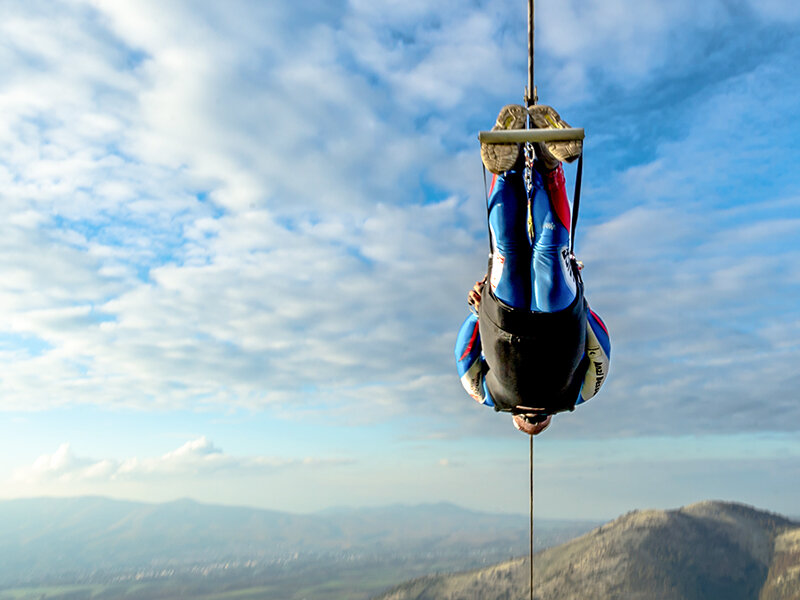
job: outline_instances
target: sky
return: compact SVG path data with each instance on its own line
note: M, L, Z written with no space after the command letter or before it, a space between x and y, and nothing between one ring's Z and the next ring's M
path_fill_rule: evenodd
M509 417L472 402L459 385L453 353L456 331L467 314L466 293L484 273L487 250L485 199L477 131L490 128L501 105L520 102L526 80L526 3L491 0L359 0L233 1L5 0L0 12L0 498L95 495L158 502L187 497L206 502L306 513L331 507L448 502L491 512L526 513L528 506L528 437L514 430ZM537 516L606 519L635 508L671 508L706 499L732 500L800 516L800 174L795 167L800 137L799 5L791 0L541 0L537 3L536 72L540 101L554 106L571 125L586 128L584 183L576 242L590 304L610 328L612 345L611 374L599 395L572 413L559 416L535 444Z

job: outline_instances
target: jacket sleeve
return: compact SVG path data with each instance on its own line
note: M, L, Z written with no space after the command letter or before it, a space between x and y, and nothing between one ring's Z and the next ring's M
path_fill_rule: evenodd
M610 364L610 357L611 351L609 334L605 325L598 315L589 309L587 315L586 353L589 359L589 363L576 405L584 402L595 396L607 377Z
M462 324L459 331L455 348L455 357L459 376L463 387L472 398L482 404L489 406L495 406L485 388L485 377L486 367L482 352L479 329L478 317L471 313Z

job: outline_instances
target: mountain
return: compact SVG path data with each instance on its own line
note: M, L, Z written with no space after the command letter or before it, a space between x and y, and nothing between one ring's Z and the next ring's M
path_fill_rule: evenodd
M536 600L800 600L800 522L739 504L718 502L703 502L672 511L653 510L632 512L566 544L537 553L534 559ZM375 600L496 600L529 597L529 563L527 559L519 559L470 572L420 578L394 588Z
M76 576L85 577L138 568L178 567L232 560L320 560L325 557L360 559L419 557L426 553L433 559L447 557L450 568L468 568L524 553L528 543L527 517L490 514L467 510L451 504L332 510L310 515L301 515L249 508L215 506L184 500L155 505L93 497L60 499L48 498L0 501L0 586L51 580L74 581ZM551 546L589 531L596 523L544 521L540 526Z

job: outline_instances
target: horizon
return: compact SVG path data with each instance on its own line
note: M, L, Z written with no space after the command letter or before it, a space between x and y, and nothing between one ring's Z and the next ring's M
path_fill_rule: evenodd
M501 105L520 101L526 78L526 6L491 0L431 3L303 0L294 3L72 0L58 5L18 0L3 4L0 22L0 110L0 201L5 209L0 231L0 497L100 495L157 503L174 498L309 513L337 505L448 502L471 509L524 514L528 506L528 439L504 416L473 402L460 387L452 353L458 327L468 313L465 295L486 267L486 212L477 131L490 128ZM597 397L555 421L536 441L536 515L566 519L609 518L640 507L661 508L717 497L788 515L800 504L800 375L800 174L790 166L800 147L799 5L787 0L696 3L622 0L582 2L537 1L536 70L539 98L588 135L577 243L589 303L611 330L610 376ZM576 166L565 167L570 191Z
M472 508L449 501L414 503L395 503L376 505L337 505L306 512L279 510L244 504L220 504L199 500L189 497L183 497L162 501L153 501L98 495L82 495L80 496L47 496L0 498L0 504L7 502L14 502L62 500L99 500L146 506L158 506L170 504L190 503L212 508L220 508L243 509L295 516L323 516L327 513L384 510L395 508L414 509L423 509L443 507L450 507L467 512L486 515L520 518L527 525L530 517L529 513L498 512ZM702 504L713 504L732 505L784 517L791 520L800 522L800 513L796 514L775 512L765 508L733 500L715 499L703 499L684 505L664 508L638 507L616 515L597 518L569 518L535 515L535 520L593 523L601 522L607 524L632 513L638 512L659 511L674 512Z
M190 503L211 508L220 508L243 509L295 516L323 516L338 512L355 512L393 509L391 508L418 509L426 509L442 507L450 507L467 512L489 516L513 517L521 519L524 526L528 526L530 515L522 513L498 512L471 508L448 501L412 504L404 503L360 506L350 505L332 506L308 512L300 512L288 510L278 510L242 504L219 504L202 501L187 497L158 502L96 495L85 495L83 496L51 496L0 498L0 503L51 500L100 500L146 506L159 506L171 504ZM707 504L733 505L763 513L779 516L800 523L800 513L796 514L775 512L761 507L731 500L713 499L704 499L684 505L665 508L641 507L632 509L616 515L598 518L566 518L535 515L535 520L540 521L608 524L633 513L639 512L658 511L675 512L698 505Z

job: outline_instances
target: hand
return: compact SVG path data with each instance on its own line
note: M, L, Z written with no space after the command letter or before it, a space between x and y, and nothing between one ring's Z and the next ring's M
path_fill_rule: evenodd
M474 286L468 294L468 304L473 307L476 313L478 312L480 304L482 292L483 288L485 284L485 278L484 280L476 282Z
M548 415L543 421L535 422L531 422L526 419L525 415L513 415L513 423L516 429L529 435L537 435L545 430L550 424L552 419L552 415Z

